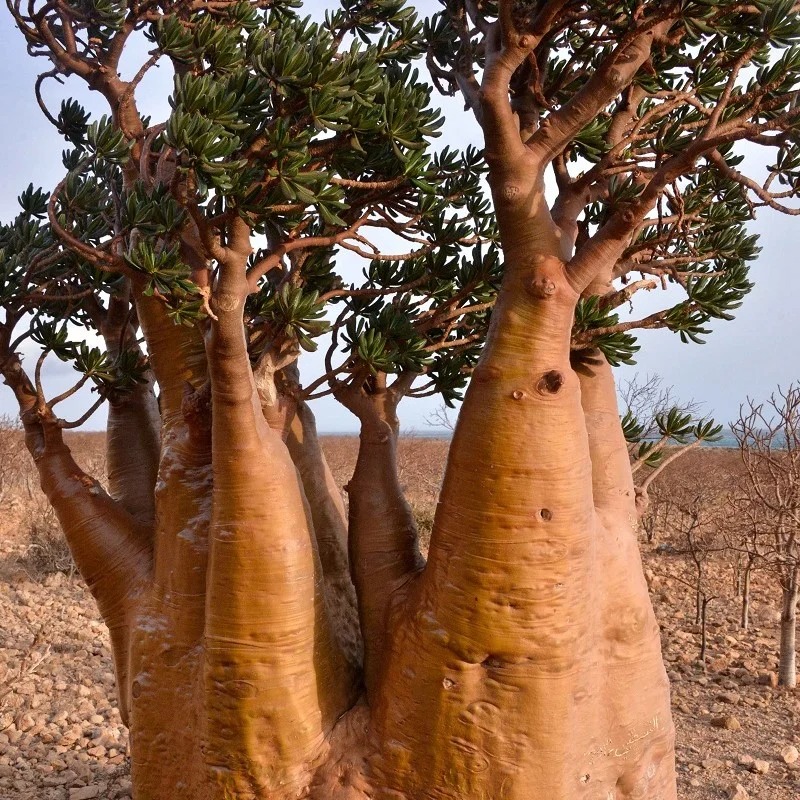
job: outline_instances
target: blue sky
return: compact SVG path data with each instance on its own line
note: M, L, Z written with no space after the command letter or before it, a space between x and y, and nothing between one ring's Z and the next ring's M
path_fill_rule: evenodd
M752 228L761 234L762 255L750 274L756 285L733 322L717 322L705 346L682 344L677 336L666 331L642 332L637 366L618 370L619 377L630 378L637 372L659 374L680 399L700 402L705 413L712 413L721 421L730 421L747 395L763 397L777 385L800 379L800 367L796 353L800 335L800 312L796 306L800 290L800 221L763 209ZM17 214L16 196L29 183L51 189L63 176L61 153L64 142L43 117L32 92L36 75L47 68L47 61L28 57L22 38L4 7L0 11L0 106L4 111L4 123L0 128L0 169L4 177L0 198L0 218L7 220ZM458 147L480 143L480 133L475 122L458 100L445 100L446 124L440 143ZM168 72L154 70L136 93L144 112L163 119L170 82ZM335 401L327 398L313 404L321 431L356 430L355 419ZM401 423L405 429L428 430L426 419L438 405L436 399L406 400L400 406ZM73 93L91 112L104 113L103 104L75 78L64 88L48 83L50 107L57 109L61 97ZM53 359L45 373L52 394L67 388L77 373ZM63 416L79 416L92 400L84 394L63 405ZM123 72L136 71L148 44L141 41L123 66ZM655 291L635 308L637 315L662 306L664 299ZM0 413L15 414L12 394L0 384ZM313 379L318 362L314 359L302 369L308 380ZM102 428L104 419L99 412L86 427ZM310 13L325 8L324 2L307 4ZM419 7L431 10L434 2L421 2Z

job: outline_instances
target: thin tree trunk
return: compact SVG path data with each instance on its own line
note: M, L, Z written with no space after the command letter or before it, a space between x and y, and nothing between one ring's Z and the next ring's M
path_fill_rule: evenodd
M783 590L782 597L782 607L780 631L779 681L779 685L789 688L794 688L797 684L796 659L796 625L798 598L798 577L796 571Z
M155 489L160 457L161 417L155 393L155 375L149 367L145 372L143 382L134 384L127 392L114 392L109 399L109 408L106 438L106 465L110 494L134 517L152 528L155 521ZM117 358L125 351L144 361L145 357L137 341L135 327L131 324L133 288L129 280L124 280L110 298L107 310L98 324L111 358Z
M696 608L695 621L695 625L700 625L702 618L702 611L703 603L702 598L701 591L698 585L696 585L695 590L695 604Z
M743 571L738 563L734 563L732 569L732 577L734 596L737 597L741 597L743 590Z
M110 495L119 502L129 513L149 526L153 526L155 519L155 490L160 454L160 417L152 381L132 387L130 392L110 401L106 437L107 471Z
M700 613L701 617L700 621L701 629L701 637L700 660L704 668L706 663L707 641L707 608L710 601L707 597L703 597L700 606L701 609Z
M741 629L747 631L749 628L750 610L751 590L751 581L752 563L748 563L743 571L743 575L741 599L741 612L740 625Z
M364 673L368 699L372 699L377 691L379 678L383 669L387 646L388 612L395 595L422 569L424 563L418 547L417 528L412 511L405 499L397 476L395 436L388 422L367 419L362 425L358 458L353 477L348 485L350 530L350 562L357 595L365 648Z

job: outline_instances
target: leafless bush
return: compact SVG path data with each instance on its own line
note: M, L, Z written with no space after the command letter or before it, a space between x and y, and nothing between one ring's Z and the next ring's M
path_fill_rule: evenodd
M32 580L42 581L46 576L57 573L62 573L72 576L76 569L70 552L53 510L48 501L40 495L34 495L29 507L26 541L24 549L17 557L16 564L26 572Z
M667 501L667 517L676 539L676 545L673 552L682 558L682 565L674 578L693 591L695 599L695 624L700 626L700 639L699 661L705 665L707 642L707 617L709 604L719 596L719 585L710 568L713 561L725 548L721 531L725 528L721 515L721 508L712 492L707 489L698 491L692 495Z
M641 375L637 373L632 379L621 381L618 389L622 413L627 413L646 425L642 435L646 438L655 436L658 432L655 421L658 416L666 413L672 408L676 407L693 416L699 414L700 406L694 401L683 403L676 400L673 387L664 385L662 377L656 374Z
M778 388L763 404L749 399L740 410L739 418L730 426L739 443L746 476L744 504L751 509L750 539L758 543L757 556L776 577L782 595L779 679L780 684L789 687L797 686L796 649L797 607L800 600L800 384L793 384L785 389Z
M7 499L12 489L19 485L21 474L21 461L24 447L21 429L18 420L8 415L0 415L0 502Z
M422 553L427 556L433 527L434 517L434 506L429 503L420 504L418 503L411 503L412 509L417 526L420 546Z
M16 699L19 703L19 696L15 697L17 687L23 680L37 671L41 665L51 657L51 644L47 641L48 637L42 626L34 634L33 639L26 653L16 668L12 668L8 665L4 664L0 673L0 713Z
M458 413L444 405L442 405L426 416L425 420L425 424L433 428L453 432L455 429L455 419Z

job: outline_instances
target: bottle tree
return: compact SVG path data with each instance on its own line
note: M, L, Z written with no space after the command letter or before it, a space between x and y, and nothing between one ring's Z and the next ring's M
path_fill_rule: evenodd
M64 178L49 195L31 187L20 196L21 215L1 230L0 370L19 403L27 444L75 557L111 633L121 711L129 727L136 800L311 798L673 798L675 786L668 689L635 541L636 507L626 440L616 407L611 365L632 358L635 328L665 327L696 340L710 318L727 318L749 289L747 266L758 250L742 227L756 206L790 204L796 182L795 107L800 29L793 4L620 3L450 4L424 25L398 0L347 0L315 25L285 2L8 3L32 55L50 60L35 89L44 111L68 142ZM434 393L456 400L467 383L426 561L396 472L397 405L404 396ZM331 393L361 421L360 447L346 515L320 451L309 402ZM58 403L88 384L108 407L108 492L74 462L62 433L84 421L60 419ZM462 91L485 133L485 153L430 150L441 120L411 62L424 56L441 89ZM175 73L167 120L147 120L136 105L142 79L158 63ZM104 97L109 115L93 121L75 99L48 107L46 81L70 76ZM667 310L622 320L617 309L660 282L684 293ZM737 141L772 147L774 157L762 184L740 172ZM42 373L47 357L71 361L79 373L74 388L52 397ZM142 31L152 40L150 56L131 77L120 76L120 59ZM299 379L298 356L320 346L325 368ZM27 338L42 347L36 365L23 364L18 350ZM498 227L480 188L487 169ZM555 200L544 193L549 169L558 179ZM104 346L86 344L81 328L97 331ZM345 266L344 256L364 259L361 274Z

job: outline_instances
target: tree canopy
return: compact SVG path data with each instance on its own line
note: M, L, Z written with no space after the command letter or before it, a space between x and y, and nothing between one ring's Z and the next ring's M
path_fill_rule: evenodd
M85 3L37 9L9 4L31 54L51 61L35 86L42 109L69 145L62 156L66 175L51 193L29 187L20 196L21 214L2 228L2 342L10 355L27 336L73 366L105 396L142 379L146 359L127 347L107 352L83 344L78 328L102 329L111 298L133 277L180 325L204 324L218 257L224 254L235 219L246 223L254 250L248 265L248 332L253 366L270 377L324 340L327 370L312 380L302 396L311 398L385 374L423 375L410 394L440 393L448 404L459 398L478 356L502 272L497 230L483 189L486 166L480 151L434 147L442 119L417 68L423 57L440 91L460 91L485 126L478 82L488 63L514 55L509 94L529 151L545 153L556 185L551 213L580 260L590 264L609 246L614 250L614 293L582 298L576 310L573 344L577 356L597 345L613 365L634 360L637 329L669 328L686 341L702 341L712 319L729 319L751 287L747 271L760 249L745 224L762 205L795 214L799 161L795 86L800 68L798 16L792 2L718 3L517 3L510 7L512 30L535 32L535 48L496 48L497 4L449 0L427 21L398 0L343 3L314 23L294 3ZM168 62L174 71L170 118L153 122L137 112L136 90L148 70ZM76 98L49 110L45 100L47 80L76 74L109 101L109 115L93 121ZM670 285L685 297L645 317L623 312L638 292ZM152 42L152 53L130 82L117 77L124 48L139 30ZM771 161L760 179L739 171L752 155L743 142L765 147ZM639 64L635 50L646 36L656 42ZM342 255L363 259L360 276Z

